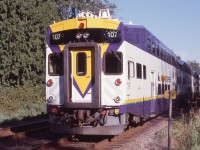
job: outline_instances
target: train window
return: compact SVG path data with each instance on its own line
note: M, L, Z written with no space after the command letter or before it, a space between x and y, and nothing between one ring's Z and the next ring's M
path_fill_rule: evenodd
M171 55L169 55L169 62L171 65Z
M162 94L164 94L165 88L163 83L162 86Z
M161 95L161 91L162 93L161 88L161 84L158 84L158 95Z
M167 84L165 84L165 90L167 90Z
M136 64L137 74L137 78L140 79L142 78L142 65L138 63Z
M156 51L155 43L152 43L152 50L155 55Z
M161 48L160 50L161 58L163 58L163 49Z
M183 78L183 83L184 85L187 84L186 80L187 79Z
M181 84L181 77L177 76L177 84Z
M169 60L169 54L167 54L166 57L166 61L169 63L170 58Z
M170 90L170 85L168 85L168 90Z
M156 49L157 49L157 55L159 56L160 55L160 51L158 46Z
M143 79L146 79L146 65L143 65Z
M155 47L153 47L153 52L155 55Z
M78 55L76 57L77 61L76 63L78 64L76 65L77 67L76 69L77 75L82 76L84 76L86 74L86 70L87 66L86 68L87 62L86 58L87 60L86 53L82 52L80 52L76 54Z
M63 75L63 53L51 53L53 54L49 54L48 59L48 69L49 75L54 76L59 76Z
M163 50L163 60L166 61L166 54Z
M135 74L135 70L134 72L135 69L134 66L134 62L130 61L128 61L128 78L130 81L130 78L134 78Z
M151 46L152 42L151 44L151 39L147 38L147 48L151 50Z
M104 73L107 74L122 74L123 69L122 68L123 62L122 64L123 59L122 54L123 53L119 52L111 51L113 52L108 52L104 53Z

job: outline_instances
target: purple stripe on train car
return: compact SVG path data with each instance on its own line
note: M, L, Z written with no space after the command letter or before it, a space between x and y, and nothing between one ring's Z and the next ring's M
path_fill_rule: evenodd
M121 33L121 42L119 43L110 43L106 51L106 52L117 51L123 42L125 38L124 31L124 26L122 22L121 22L118 27L117 30L119 30Z
M91 88L94 83L91 81L89 83L84 93L82 95L82 93L74 77L73 80L73 84L76 89L83 99L85 96Z
M164 58L165 57L161 58L157 53L152 52L150 48L148 48L148 44L150 41L154 43L155 47L159 47L159 48L163 49L163 51L169 52L173 55L175 56L175 52L174 54L172 50L171 50L155 36L143 26L141 25L124 25L125 38L125 42L126 41L131 44L150 54L158 58L158 59L162 59L164 61L168 63Z
M121 114L128 112L138 116L142 116L143 117L148 116L152 114L157 114L162 112L168 109L168 101L165 99L152 99L152 100L141 102L133 103L120 106L119 109Z
M50 43L50 35L52 32L51 28L49 27L51 26L48 26L47 31L47 37L46 41L47 39L47 44L49 48L50 48L52 52L60 52L61 51L58 45L53 45L53 47Z

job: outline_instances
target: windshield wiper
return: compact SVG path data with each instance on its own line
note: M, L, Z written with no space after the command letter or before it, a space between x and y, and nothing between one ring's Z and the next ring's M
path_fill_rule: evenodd
M110 50L113 52L111 53L115 53L114 54L118 60L122 63L122 61L119 56L118 56L116 51Z

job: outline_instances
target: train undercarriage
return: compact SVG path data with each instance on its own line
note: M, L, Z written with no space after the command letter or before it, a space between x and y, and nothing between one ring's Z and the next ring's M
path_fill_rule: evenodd
M78 135L117 135L121 133L128 128L128 127L138 123L144 118L127 113L123 114L119 114L119 110L117 108L115 109L67 109L55 107L51 107L51 112L49 116L49 120L51 127L50 127L53 132L61 134Z

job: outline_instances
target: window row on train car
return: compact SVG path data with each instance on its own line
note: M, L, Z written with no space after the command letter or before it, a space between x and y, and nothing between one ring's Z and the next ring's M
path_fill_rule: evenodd
M171 85L167 84L161 83L163 84L158 84L158 95L160 95L164 94L165 90L170 90L170 86Z
M104 64L103 71L105 75L119 75L123 73L123 56L122 52L105 52L104 55ZM48 68L49 75L54 76L59 76L63 75L63 53L53 53L49 55ZM128 61L128 79L134 78L136 76L137 79L142 79L146 80L147 76L147 72L146 65L142 64L137 62L136 64L132 61ZM79 68L78 65L80 64L78 60L77 62L77 69ZM85 59L84 63L81 63L81 65L83 64L86 66L86 61ZM80 67L83 68L85 68L85 71L83 70L85 73L86 71L86 67ZM81 56L82 54L84 52L81 52ZM78 72L77 75L80 75ZM82 60L81 62L83 62L83 60L81 59Z
M165 46L161 44L155 44L157 43L153 40L149 38L147 38L147 48L150 52L153 55L170 64L177 68L182 69L180 70L186 73L191 75L192 73L192 71L190 67L185 63L182 65L179 64L175 54L170 54L170 50Z
M178 63L175 55L173 55L166 51L170 51L168 50L167 49L167 48L161 44L156 44L156 42L155 42L149 38L147 38L147 47L150 52L154 55L158 57L162 60L176 67L178 66Z
M135 62L133 61L128 61L128 78L130 81L132 77L133 78L136 76L137 79L142 79L146 80L147 79L147 75L146 71L147 73L146 65L142 65L141 63L136 63L136 67L135 65Z
M191 82L190 77L187 77L177 76L177 84L181 84L185 85L189 84L187 85L191 84Z

